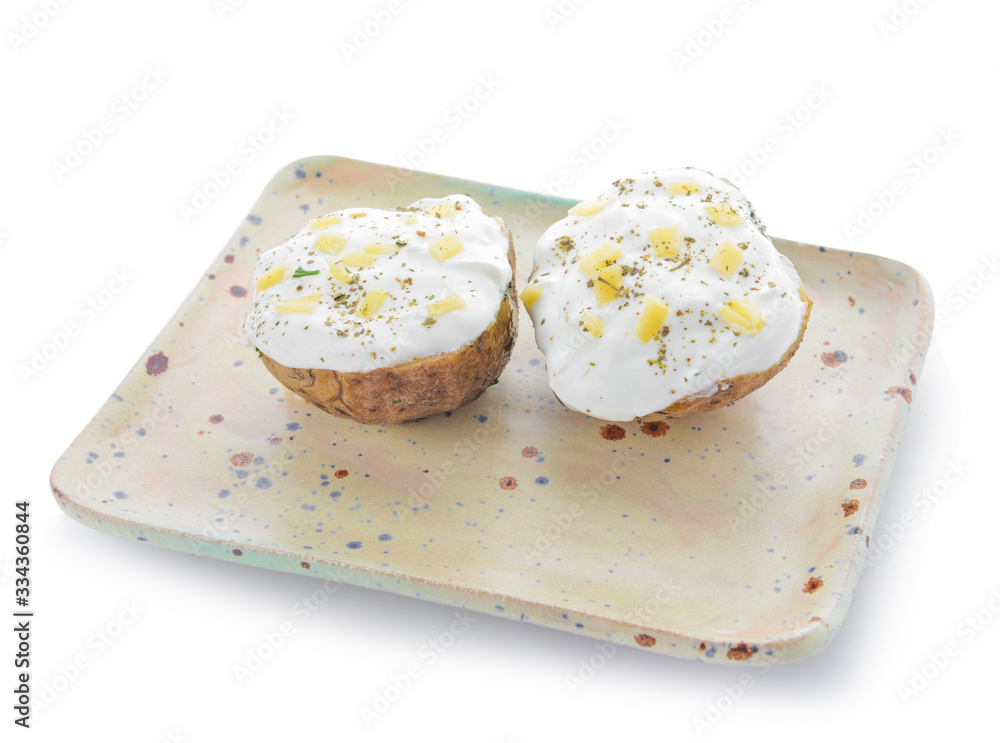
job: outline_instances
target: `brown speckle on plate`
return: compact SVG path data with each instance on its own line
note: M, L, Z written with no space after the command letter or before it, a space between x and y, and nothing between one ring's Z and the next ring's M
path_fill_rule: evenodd
M748 647L744 641L730 648L727 652L727 659L735 661L744 661L749 659L754 655L755 651L753 648Z
M663 422L645 422L641 424L641 432L652 437L657 437L664 436L671 426Z
M859 510L860 504L858 499L850 499L852 500L846 501L841 504L844 512L844 517L846 518L854 514Z
M499 483L500 488L506 490L513 490L517 488L518 484L517 479L512 476L506 476L500 478Z
M158 352L149 356L146 362L146 374L153 376L157 376L168 370L169 358L163 354Z
M829 367L836 367L847 361L847 356L845 352L838 350L839 351L823 353L821 357L822 362Z
M634 639L637 644L642 647L653 647L656 643L656 639L649 634L641 633L642 634L635 635Z
M238 557L243 555L241 554L243 554L242 550L238 549L233 549L232 552L233 555Z
M850 489L855 490L863 489L868 486L867 480L861 478L857 478L850 483Z
M306 561L302 561L300 564L302 568L307 570L310 569L310 563Z
M898 396L905 400L908 404L912 402L912 394L911 390L905 387L896 386L888 388L887 393L891 396Z
M240 467L250 464L253 460L253 454L250 452L240 452L232 455L230 458L231 463L235 466Z
M625 429L617 424L608 424L600 428L600 434L603 439L611 441L624 439L625 433Z
M339 479L343 479L347 477L349 473L347 469L340 469L334 472L335 477Z
M523 448L521 453L523 457L528 458L535 458L538 454L538 449L533 446L527 446Z
M214 414L208 418L210 423L215 424L219 424L224 420L224 416L220 414Z
M823 586L823 580L815 577L811 577L804 586L802 590L803 593L813 593Z

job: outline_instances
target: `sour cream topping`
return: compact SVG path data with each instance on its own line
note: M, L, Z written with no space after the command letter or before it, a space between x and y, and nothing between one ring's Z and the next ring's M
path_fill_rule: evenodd
M731 377L761 372L776 364L797 340L807 307L800 295L801 281L791 262L777 251L747 200L735 186L704 171L687 168L648 172L614 182L598 199L580 203L544 233L535 248L533 273L520 293L533 322L537 345L545 354L549 385L566 406L604 420L625 421L663 409L686 396L712 396Z
M513 274L508 261L508 239L499 219L485 214L474 200L462 194L420 200L403 209L349 208L313 219L287 242L259 256L255 266L253 305L244 322L244 333L260 352L289 367L361 372L458 350L474 340L493 323Z

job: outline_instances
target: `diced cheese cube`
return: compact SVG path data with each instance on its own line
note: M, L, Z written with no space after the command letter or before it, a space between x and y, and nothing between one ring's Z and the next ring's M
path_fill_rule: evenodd
M709 261L709 265L716 270L730 278L739 266L743 259L743 251L729 241L724 241L716 250Z
M595 278L598 270L606 267L612 264L623 255L623 250L620 245L616 243L609 242L602 245L589 253L579 261L578 265L584 272Z
M466 306L464 299L459 295L453 294L431 303L427 308L428 315L434 319L454 310L462 308Z
M344 255L339 262L351 267L366 267L374 264L377 256L366 253L352 252Z
M427 213L439 218L445 218L454 216L457 212L454 202L441 202L443 203L428 207L425 210Z
M362 297L357 306L356 314L363 319L370 319L375 316L384 303L385 299L389 296L389 292L383 289L371 289Z
M604 320L590 312L584 312L581 319L584 327L594 338L601 338L604 332L605 324Z
M695 181L687 180L679 180L671 182L667 186L667 191L670 196L700 194L702 191L700 184Z
M633 330L633 334L641 343L646 344L655 336L659 334L667 318L669 311L668 305L654 297L647 297L644 302L638 323Z
M323 294L318 292L311 294L301 296L291 300L275 302L275 309L278 314L290 313L310 313L317 305Z
M710 219L715 223L721 226L733 226L743 224L745 219L727 202L722 202L718 204L707 204L705 207Z
M682 246L684 242L680 227L677 225L671 225L649 229L649 238L652 244L655 256L665 258L679 255Z
M375 255L388 254L397 252L402 247L392 243L374 242L366 245L364 248L364 253Z
M337 261L329 260L328 262L331 273L336 280L345 284L350 283L352 274L341 261Z
M452 257L463 250L464 246L457 233L452 232L444 235L432 241L429 248L432 255L438 260L442 262Z
M309 225L310 229L317 229L341 222L341 217L335 214L330 214L320 217L314 218L309 221Z
M719 309L719 315L729 323L752 334L756 334L766 324L762 314L746 300L741 298L735 298Z
M347 241L345 235L325 233L319 236L314 243L313 248L316 251L328 254L338 254L345 246Z
M255 286L258 293L270 288L284 279L288 268L286 263L280 263L268 270L258 278Z
M536 283L530 285L523 290L520 295L521 300L527 310L529 310L542 295L542 286Z
M613 199L607 198L579 202L568 210L568 214L576 216L590 216L601 211L607 203Z
M616 264L598 269L595 273L594 283L595 297L599 305L607 304L617 298L622 288L622 274L621 267Z

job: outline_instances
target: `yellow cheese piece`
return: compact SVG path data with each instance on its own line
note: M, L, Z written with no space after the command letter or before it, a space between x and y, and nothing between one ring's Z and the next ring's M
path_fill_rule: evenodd
M328 254L338 254L345 246L347 241L345 236L338 234L328 234L321 234L316 240L312 248L317 251Z
M583 327L595 338L601 338L604 332L605 324L603 319L589 312L585 312L582 316Z
M335 279L341 283L350 283L352 274L341 261L337 261L329 260L328 262L331 273Z
M320 217L314 218L309 221L309 225L310 229L317 229L334 224L338 223L342 220L340 216L334 214L330 214Z
M351 252L344 255L339 262L346 266L355 267L365 267L373 265L376 260L376 256L366 253Z
M445 218L454 216L457 212L454 202L443 202L443 203L426 208L425 211L439 218Z
M289 313L310 313L317 305L323 294L318 292L309 295L305 295L291 300L275 302L275 311L280 314Z
M365 294L359 302L357 307L356 314L363 319L370 319L375 316L389 295L388 291L381 289L372 289Z
M615 264L596 270L594 281L595 297L599 305L603 305L616 299L620 292L622 287L622 274L621 267Z
M452 232L447 234L432 241L429 248L432 255L438 260L442 262L452 257L463 250L464 246L456 233Z
M727 202L723 202L719 204L707 204L705 207L706 211L713 222L721 226L733 226L743 224L745 219Z
M644 344L648 343L654 336L658 335L666 320L669 312L669 306L655 297L647 297L644 302L642 311L638 322L633 331L633 335Z
M436 301L427 306L427 310L430 317L436 318L454 310L462 308L466 306L464 299L459 295L453 294Z
M568 210L568 214L576 216L590 216L601 211L604 207L612 199L608 198L599 199L581 202L572 207Z
M287 271L287 264L280 263L267 271L259 277L256 283L256 291L259 293L273 286L284 279Z
M543 293L541 284L532 284L523 290L520 295L521 300L527 310L531 310L530 309Z
M649 238L652 244L655 256L665 258L679 255L683 242L683 237L680 227L676 225L660 227L649 230Z
M743 251L729 241L724 241L717 249L709 261L709 266L730 278L743 260Z
M667 185L667 191L670 196L700 194L702 191L700 184L694 181L689 181L681 180L672 182Z
M388 254L397 252L402 247L395 244L389 243L374 242L366 245L364 248L364 253L375 255Z
M597 248L586 255L578 264L583 271L592 277L596 277L597 271L610 265L623 255L623 250L619 244L608 242Z
M752 334L756 334L765 325L765 321L761 313L747 301L741 298L734 298L719 310L719 315L729 323Z

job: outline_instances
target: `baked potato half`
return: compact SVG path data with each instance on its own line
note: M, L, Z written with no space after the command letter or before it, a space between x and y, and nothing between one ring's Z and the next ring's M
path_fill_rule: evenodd
M812 307L792 262L778 252L750 204L734 185L699 169L681 168L641 173L612 183L598 198L571 206L566 217L547 228L535 247L533 271L520 295L532 320L537 346L545 354L548 382L558 400L568 408L609 421L654 421L716 410L764 385L784 368L800 345Z
M288 389L329 414L369 424L399 423L450 411L472 402L496 382L509 361L517 333L517 293L515 283L515 255L512 235L502 220L485 214L470 197L453 196L442 199L424 199L400 211L346 210L314 220L315 230L305 229L273 255L264 253L255 270L255 305L245 324L245 333L255 345L267 370ZM283 278L271 284L275 272Z

